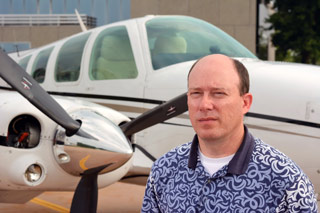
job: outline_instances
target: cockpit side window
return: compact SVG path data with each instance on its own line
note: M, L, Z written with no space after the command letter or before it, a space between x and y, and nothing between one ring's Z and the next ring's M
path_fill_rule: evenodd
M21 59L18 63L24 70L26 70L28 63L31 57L31 55L29 55Z
M117 27L108 28L102 31L98 36L95 42L93 47L92 52L90 59L90 67L89 74L91 80L119 79L131 79L137 77L138 73L132 49L130 41L127 30L125 26L115 26Z
M65 42L61 48L58 54L57 61L55 67L55 80L58 82L70 82L77 81L79 77L80 73L81 63L84 47L87 41L90 34L91 33L86 33L72 38Z
M51 53L53 49L53 47L50 47L39 52L33 63L33 65L31 73L32 77L39 83L43 83L45 78L46 69L48 60Z
M216 27L204 21L189 17L177 16L175 17L157 17L148 21L146 25L149 47L153 68L156 70L171 65L187 61L196 60L204 56L217 53L226 55L232 57L240 57L255 58L257 57L233 38Z

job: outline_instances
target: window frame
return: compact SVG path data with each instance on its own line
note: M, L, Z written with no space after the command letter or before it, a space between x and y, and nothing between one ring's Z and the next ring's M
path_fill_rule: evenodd
M114 25L116 26L112 26L105 28L99 32L95 38L91 48L91 52L89 62L88 72L89 80L94 82L98 81L113 80L130 80L137 79L139 75L139 72L135 57L134 50L130 37L129 31L126 25ZM136 72L134 76L132 77L129 76L125 78L102 78L100 79L93 74L94 72L98 72L96 67L98 63L97 62L99 57L98 55L102 53L98 53L99 49L100 47L101 49L101 44L102 40L108 36L114 36L115 31L116 32L120 32L118 31L121 30L125 31L125 35L121 31L120 35L125 36L128 41L130 46L131 53L127 53L130 55L130 61L132 61ZM122 60L124 64L126 60ZM117 61L119 60L114 60ZM93 70L96 69L95 71Z
M80 81L81 77L82 74L84 53L86 52L86 47L92 32L84 32L86 33L81 33L71 37L67 39L63 42L59 48L59 49L56 54L55 62L53 72L53 81L58 84L72 84ZM81 45L81 50L83 51L74 51L75 49L74 50L73 48L73 52L79 53L79 63L75 63L73 64L69 63L65 63L67 67L73 65L79 65L77 77L75 80L69 80L61 81L57 80L57 71L59 64L61 61L59 60L67 60L62 56L69 55L71 53L69 51L65 52L66 45L69 45L74 43L78 44L80 42L75 40L80 38L78 37L82 37L83 36L84 37L84 41ZM62 55L62 51L64 51L63 53ZM65 54L68 53L70 53L69 54Z
M33 61L32 60L32 65L30 73L33 78L40 84L41 84L45 81L47 72L47 68L49 60L50 57L54 49L54 46L50 46L42 49L38 52L35 55L35 57ZM38 70L35 70L35 65L38 64L39 60L42 59L43 55L40 54L47 53L48 55L47 54L45 61L46 59L44 70L43 80L42 81L38 81L35 77L35 72Z

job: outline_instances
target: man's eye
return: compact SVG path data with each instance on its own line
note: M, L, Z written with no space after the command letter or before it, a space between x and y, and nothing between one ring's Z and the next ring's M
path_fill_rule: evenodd
M197 96L201 94L201 93L196 91L194 92L190 92L190 95L193 96Z
M224 92L216 92L212 95L220 97L222 96L225 96L227 94Z

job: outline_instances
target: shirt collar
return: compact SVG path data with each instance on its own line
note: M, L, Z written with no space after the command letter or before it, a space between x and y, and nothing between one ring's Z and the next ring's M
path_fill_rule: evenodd
M244 174L247 169L250 161L254 146L254 138L249 132L246 126L244 126L245 131L244 138L240 146L235 155L230 162L228 166L228 173L235 174ZM195 135L192 142L189 157L188 163L188 167L192 169L195 169L198 161L198 145L199 143L197 135Z

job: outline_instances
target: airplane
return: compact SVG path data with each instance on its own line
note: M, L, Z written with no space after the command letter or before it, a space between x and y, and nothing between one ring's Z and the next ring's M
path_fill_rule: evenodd
M118 22L88 30L42 47L10 55L14 62L3 53L0 58L1 77L6 80L0 82L0 112L1 116L0 129L1 141L0 151L4 163L0 167L5 173L0 173L0 202L25 202L44 191L57 191L76 190L71 209L83 204L96 206L96 198L89 202L82 202L93 194L84 192L86 188L95 191L99 188L107 186L119 180L132 183L145 184L153 161L174 147L192 140L195 133L188 118L186 102L187 80L188 71L196 60L206 55L218 53L238 59L247 67L250 75L251 89L254 99L251 109L246 115L244 121L254 136L258 137L286 154L296 162L310 178L315 187L316 192L320 193L320 155L318 154L320 134L320 99L319 88L320 66L294 63L262 61L237 41L218 28L202 20L186 16L149 16ZM46 92L19 95L14 90L29 91L31 86L40 91L42 87ZM70 121L72 128L60 121L70 116L79 122ZM23 97L30 99L34 97L38 98L34 106ZM46 102L49 97L47 93L53 96L55 101ZM18 75L10 75L16 70L20 70ZM56 114L62 115L60 119L54 118ZM28 74L22 74L24 69ZM84 187L89 183L90 187Z

